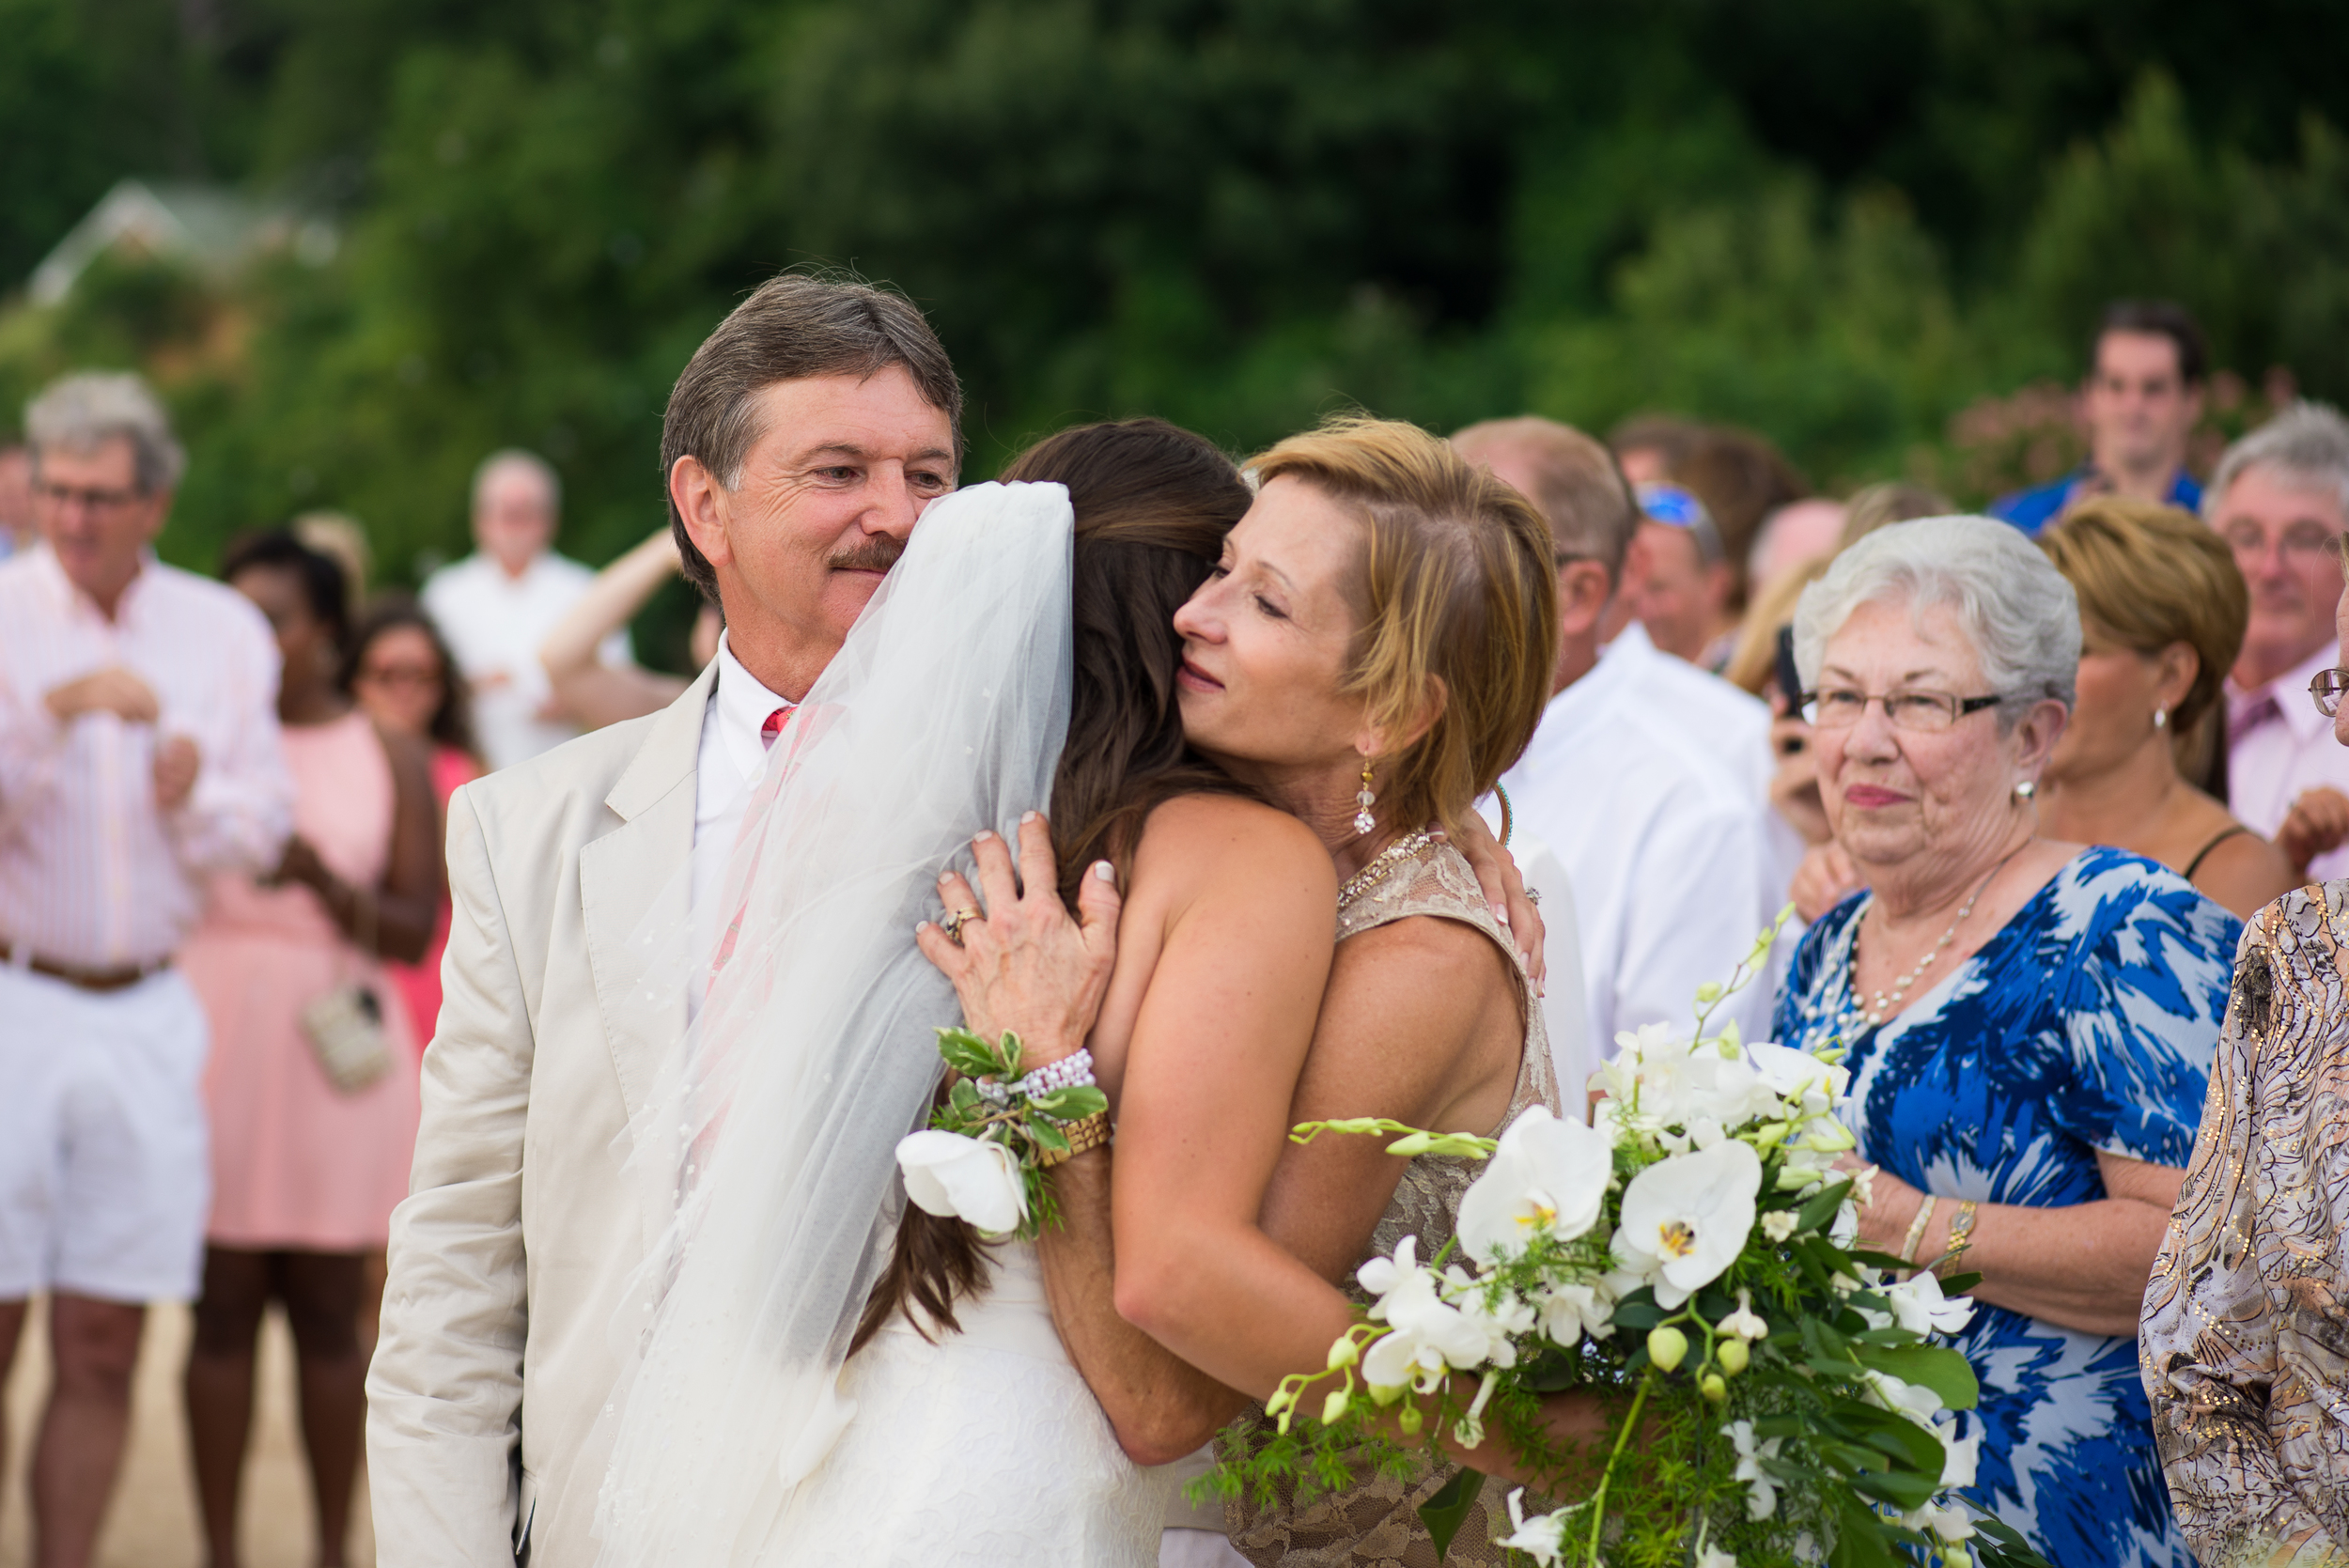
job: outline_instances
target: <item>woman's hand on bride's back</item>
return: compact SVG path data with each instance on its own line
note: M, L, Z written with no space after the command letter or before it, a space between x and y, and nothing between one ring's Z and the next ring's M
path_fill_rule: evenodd
M962 916L957 940L938 924L924 921L915 931L921 952L955 984L968 1029L990 1040L1010 1030L1022 1038L1022 1068L1030 1070L1072 1054L1085 1044L1098 1014L1114 966L1120 898L1110 862L1097 862L1081 880L1078 919L1071 919L1057 892L1058 873L1048 824L1039 813L1022 817L1017 877L1009 848L999 835L984 831L972 842L980 890L975 894L962 876L950 870L939 878L940 896L948 920Z

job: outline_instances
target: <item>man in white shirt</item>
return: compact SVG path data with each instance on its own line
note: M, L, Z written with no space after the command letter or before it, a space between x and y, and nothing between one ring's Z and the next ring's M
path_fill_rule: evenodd
M686 576L727 611L721 653L668 709L591 734L458 791L448 811L452 924L438 1032L425 1059L422 1123L411 1194L395 1214L381 1340L369 1378L369 1480L384 1568L464 1568L521 1558L568 1566L595 1560L591 1527L609 1439L597 1431L617 1373L611 1327L630 1278L674 1215L674 1172L656 1152L631 1161L631 1119L646 1103L663 1049L682 1036L695 988L645 950L646 934L719 929L718 897L752 778L902 548L926 502L954 489L960 457L960 393L946 355L915 306L881 290L785 274L758 289L715 330L684 371L670 401L662 443L672 517Z
M201 1005L171 961L200 913L208 873L274 867L290 827L292 794L275 722L278 649L259 612L226 586L160 564L151 552L185 460L159 404L132 375L68 376L27 410L41 543L0 566L0 1383L5 1383L33 1294L48 1293L54 1377L31 1468L37 1561L70 1568L88 1560L118 1466L129 1421L132 1374L148 1301L193 1298L198 1288L210 1174L201 1079L210 1036Z
M485 759L491 768L507 767L551 749L581 733L556 707L537 650L547 635L595 579L593 569L552 551L560 506L560 482L550 465L534 454L510 448L491 455L477 468L472 490L472 522L476 552L432 574L421 597L471 688L473 726ZM606 662L626 663L630 656L625 630L607 641L601 655Z
M1766 917L1763 878L1767 710L1716 678L1657 650L1634 624L1601 653L1597 640L1640 516L1630 489L1603 445L1548 419L1523 418L1475 425L1453 438L1461 451L1524 492L1550 521L1557 552L1562 631L1551 702L1531 746L1503 780L1519 818L1557 857L1571 882L1583 957L1589 1069L1613 1051L1615 1032L1656 1021L1687 1028L1699 983L1725 979ZM1750 1036L1766 1032L1771 1001L1766 981L1741 994L1728 1008Z
M2251 830L2273 838L2315 880L2349 875L2349 851L2340 848L2349 829L2349 752L2334 742L2332 722L2318 711L2308 691L2314 675L2332 666L2337 651L2336 616L2344 586L2339 545L2349 525L2349 421L2325 404L2296 403L2228 448L2204 496L2204 516L2230 546L2248 585L2251 616L2227 691L2229 807Z

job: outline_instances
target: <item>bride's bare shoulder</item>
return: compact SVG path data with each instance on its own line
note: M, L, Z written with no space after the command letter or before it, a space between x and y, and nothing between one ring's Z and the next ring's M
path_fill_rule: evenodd
M1234 877L1244 875L1247 892L1260 897L1279 887L1317 907L1334 907L1336 875L1329 852L1308 827L1290 814L1241 796L1203 793L1176 797L1151 812L1135 849L1130 896L1146 891L1175 897L1210 891L1237 891Z

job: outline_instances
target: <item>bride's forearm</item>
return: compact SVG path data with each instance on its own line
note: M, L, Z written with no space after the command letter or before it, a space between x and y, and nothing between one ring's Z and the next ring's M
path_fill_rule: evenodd
M1219 1384L1118 1315L1114 1302L1114 1255L1109 1198L1111 1160L1105 1150L1079 1156L1053 1172L1062 1222L1038 1237L1038 1253L1053 1319L1068 1352L1110 1420L1124 1452L1139 1465L1165 1465L1194 1452L1246 1406L1246 1396Z

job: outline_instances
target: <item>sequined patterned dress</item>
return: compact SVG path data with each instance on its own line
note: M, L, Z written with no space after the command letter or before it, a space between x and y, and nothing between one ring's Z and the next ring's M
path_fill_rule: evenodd
M1457 1467L1429 1462L1407 1482L1356 1467L1357 1484L1299 1505L1287 1498L1268 1510L1241 1498L1226 1504L1226 1525L1235 1548L1261 1568L1438 1568L1439 1558L1416 1510L1449 1483ZM1500 946L1518 973L1526 1039L1508 1110L1491 1135L1495 1136L1537 1103L1557 1113L1561 1104L1539 1006L1508 932L1493 919L1468 862L1450 846L1432 842L1397 861L1340 900L1338 941L1414 915L1451 919L1473 926ZM1455 1157L1421 1156L1409 1161L1392 1199L1374 1231L1368 1256L1390 1254L1405 1235L1418 1236L1420 1257L1433 1257L1454 1237L1459 1203L1480 1169L1480 1163ZM1487 1479L1443 1562L1451 1564L1500 1564L1505 1555L1492 1544L1494 1522L1505 1520L1505 1486ZM1348 1277L1348 1294L1366 1306L1369 1299Z
M2294 892L2261 910L2245 933L2199 1140L2145 1301L2139 1362L2175 1516L2205 1568L2287 1563L2301 1568L2349 1563L2349 983L2342 954L2349 941L2349 879Z

